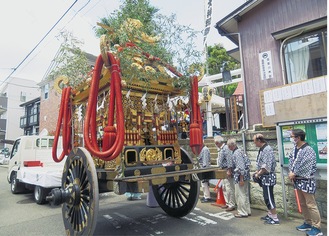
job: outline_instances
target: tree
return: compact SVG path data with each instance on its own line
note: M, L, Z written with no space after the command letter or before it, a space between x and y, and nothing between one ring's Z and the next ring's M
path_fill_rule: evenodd
M175 86L182 88L188 88L190 84L189 76L199 68L194 66L194 71L189 70L192 65L200 65L201 52L196 50L195 39L198 32L187 26L182 26L177 23L175 15L166 16L159 14L159 10L149 4L149 0L124 0L118 11L117 9L107 17L101 18L102 27L96 27L95 32L98 37L104 34L108 35L110 50L115 51L118 45L124 45L128 42L132 41L132 37L142 39L147 35L154 39L159 39L152 42L141 40L136 44L141 50L159 58L164 62L176 66L178 70L183 76L182 78L175 80ZM60 35L63 39L59 55L52 61L56 65L54 70L46 78L52 81L59 76L65 76L69 78L71 87L80 83L91 69L85 54L78 46L82 43L78 40L69 32L61 32ZM131 65L134 61L134 55L141 53L135 48L128 48L119 54L121 69L124 73L126 68L131 69ZM128 19L138 19L142 24L139 30L135 28L131 29L129 24L127 24ZM141 79L146 79L146 75L140 75L140 71L136 69L132 75ZM156 73L151 75L154 77L161 76L161 74Z
M207 62L209 75L212 75L220 73L224 71L225 70L232 70L236 69L240 67L240 65L235 59L228 55L226 49L219 44L216 45L207 47L208 55ZM231 84L222 86L224 87L218 88L218 94L223 97L232 95L237 87L238 83L235 83Z
M84 79L85 79L89 71L92 69L88 62L86 54L81 50L79 46L83 43L76 38L75 38L71 32L65 31L61 31L58 37L63 39L63 43L61 45L58 53L56 57L52 61L54 69L52 70L46 78L48 80L54 80L60 76L64 76L68 78L70 86L74 86L80 83Z
M159 10L154 7L150 6L149 2L144 0L125 0L123 4L118 8L121 10L116 10L107 17L101 18L101 23L109 27L110 33L108 29L100 28L95 28L96 35L99 36L109 33L116 36L112 37L112 44L120 44L121 41L127 41L127 35L123 31L124 35L119 34L115 34L123 25L127 18L130 18L140 20L143 24L144 29L145 33L150 35L155 34L156 30L152 21L155 15Z
M144 38L143 33L156 40L151 43L148 41L140 40L136 43L141 50L159 58L164 62L175 65L183 77L176 81L176 86L180 88L187 88L190 83L189 78L190 74L195 72L189 70L191 65L200 65L201 52L196 50L195 39L198 32L187 26L182 26L177 23L175 15L167 16L161 15L158 9L150 5L149 0L124 0L119 10L115 11L107 17L101 19L102 28L96 28L96 34L99 36L105 34L109 35L110 41L110 46L113 47L117 44L122 46L132 41L132 36L136 39L140 39ZM135 49L125 49L124 52L119 54L121 65L123 71L133 63L133 59L132 54L136 53ZM127 19L136 19L140 21L142 25L136 31L127 27ZM145 77L143 75L139 75L140 79ZM136 76L139 71L133 74Z

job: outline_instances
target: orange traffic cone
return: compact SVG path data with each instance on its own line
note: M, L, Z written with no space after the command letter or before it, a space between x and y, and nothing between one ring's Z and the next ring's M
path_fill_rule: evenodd
M226 205L226 201L225 201L223 192L221 180L219 180L215 188L214 189L217 193L216 203L212 203L212 205L222 207L220 206L224 206Z

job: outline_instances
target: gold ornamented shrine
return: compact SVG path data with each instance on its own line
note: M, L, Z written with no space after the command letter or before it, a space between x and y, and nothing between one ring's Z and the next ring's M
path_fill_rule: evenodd
M53 159L59 163L67 155L62 181L62 189L54 189L47 199L56 205L62 204L64 223L67 235L91 235L95 227L98 209L98 194L102 192L114 192L121 195L127 192L148 192L151 187L156 200L162 209L168 214L175 217L181 217L193 210L198 200L200 184L198 179L215 179L224 178L226 173L216 167L200 168L196 159L188 152L179 146L176 126L171 123L171 111L177 109L170 100L187 92L175 86L175 81L184 77L173 67L138 47L138 41L143 40L151 44L156 42L155 38L142 33L140 38L135 35L133 40L122 45L114 45L110 50L110 43L105 36L101 38L101 53L98 57L90 77L74 88L68 86L68 80L62 77L57 80L55 84L57 91L62 93L62 97L53 149ZM202 123L198 98L198 76L191 76L190 105L192 109L190 127L190 145L194 155L198 155L203 144L202 135ZM128 51L125 55L131 58L131 64L125 68L121 64L123 59L121 53ZM63 144L63 150L59 158L57 154L57 146L61 136ZM135 27L140 27L140 22L131 19L126 23Z

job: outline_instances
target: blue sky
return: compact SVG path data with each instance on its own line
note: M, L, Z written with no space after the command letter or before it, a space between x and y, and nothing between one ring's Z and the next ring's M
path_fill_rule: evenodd
M47 33L50 29L64 13L75 1L73 0L31 0L27 1L19 0L6 1L2 0L2 6L0 10L1 33L0 48L0 83L12 72L12 68L16 68L19 64ZM94 36L92 28L100 18L105 17L118 8L121 2L118 0L78 0L68 13L44 40L16 71L12 76L34 80L40 82L50 63L58 49L60 43L56 38L60 30L64 28L72 31L75 36L84 42L83 49L98 56L99 52L99 41ZM207 0L150 0L151 5L159 8L161 14L168 15L172 13L176 14L178 23L184 25L188 25L192 28L198 31L202 31L204 27L205 7ZM213 12L210 32L208 36L208 45L213 45L216 43L222 43L227 50L231 49L235 46L224 38L219 35L213 25L246 1L244 0L213 0ZM202 36L200 32L200 39L197 43L202 49Z

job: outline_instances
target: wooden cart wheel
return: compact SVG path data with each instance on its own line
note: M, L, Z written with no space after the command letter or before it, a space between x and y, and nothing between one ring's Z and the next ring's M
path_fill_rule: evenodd
M62 204L62 212L65 229L67 235L92 235L96 226L99 204L99 194L98 183L95 166L92 158L88 151L84 148L78 148L76 152L71 152L67 158L63 171L62 184L62 189L69 190L69 199Z
M152 186L155 197L160 207L169 215L175 217L182 217L186 215L192 211L196 205L198 201L199 194L200 188L200 181L194 181L191 175L188 180L180 181L172 183L168 183L161 185L156 185ZM188 163L192 160L189 156L185 150L181 149L182 157L182 162Z

